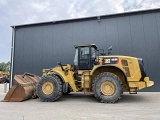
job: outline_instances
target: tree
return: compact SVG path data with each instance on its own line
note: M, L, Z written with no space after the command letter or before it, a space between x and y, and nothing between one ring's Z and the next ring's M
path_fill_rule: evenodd
M0 71L7 72L11 71L10 70L10 63L11 65L10 61L6 63L4 62L0 63Z

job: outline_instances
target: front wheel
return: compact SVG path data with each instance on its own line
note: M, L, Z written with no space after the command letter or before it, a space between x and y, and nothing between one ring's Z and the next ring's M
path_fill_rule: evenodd
M55 101L62 96L62 82L59 77L58 77L55 75L49 75L41 77L40 81L37 84L36 88L36 92L41 101L46 102L50 102Z
M109 103L113 103L117 101L121 98L121 94L123 93L123 88L122 83L118 76L112 73L108 72L104 72L100 74L94 79L94 81L92 87L94 93L96 98L102 102Z

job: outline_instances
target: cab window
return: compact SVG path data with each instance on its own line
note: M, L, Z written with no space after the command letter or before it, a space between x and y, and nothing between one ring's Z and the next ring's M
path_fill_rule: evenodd
M81 48L80 49L80 59L89 59L90 57L89 51L89 47L83 47Z

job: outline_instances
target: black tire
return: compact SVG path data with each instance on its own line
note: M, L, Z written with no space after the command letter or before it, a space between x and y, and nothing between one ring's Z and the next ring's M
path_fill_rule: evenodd
M59 98L61 97L63 92L62 91L62 82L60 78L55 75L48 75L46 76L42 76L41 78L37 84L36 88L36 92L41 101L46 102L51 102L55 101ZM47 81L49 84L54 86L53 92L52 89L50 94L46 94L44 91L43 89L42 91L42 87Z
M123 88L122 83L118 76L112 73L108 72L104 72L100 74L95 78L95 79L92 85L92 88L96 98L100 101L104 103L114 103L120 99L122 94L123 94ZM104 82L108 82L112 84L114 86L114 90L111 92L114 92L110 95L108 95L104 94L102 90L101 89L102 82L103 84Z

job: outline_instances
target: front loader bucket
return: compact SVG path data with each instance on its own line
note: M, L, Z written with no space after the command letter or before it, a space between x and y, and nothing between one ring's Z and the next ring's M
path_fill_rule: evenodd
M35 90L36 84L38 81L40 77L37 76L32 74L26 73L22 74L24 75L15 75L14 78L14 82L15 86L14 84L10 90L9 90L4 99L3 102L20 102L26 100L26 99L35 98L36 96Z

